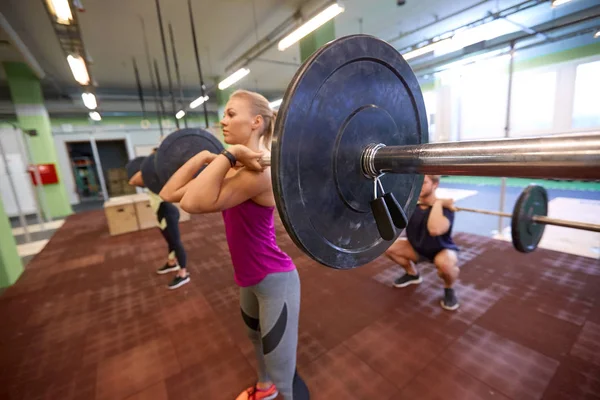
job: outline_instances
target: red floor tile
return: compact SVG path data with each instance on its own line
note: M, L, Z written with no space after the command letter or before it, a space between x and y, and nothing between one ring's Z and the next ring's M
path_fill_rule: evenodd
M536 307L529 302L507 297L500 300L483 316L477 321L477 325L504 337L514 341L548 356L557 359L568 354L577 337L580 328L576 325L538 311Z
M345 391L352 394L353 398L364 400L377 399L389 399L395 390L394 385L389 382L350 351L347 347L342 344L331 350L319 357L301 371L307 375L303 378L309 387L318 386L319 380L330 381L335 381L334 386L343 387Z
M443 360L435 360L428 367L415 377L398 395L394 396L394 400L411 400L415 399L424 400L445 400L450 399L473 400L508 400L510 399L501 393L453 365Z
M98 373L96 389L96 399L118 400L126 398L143 390L171 376L178 374L181 369L177 356L170 339L167 336L138 346L98 363Z
M344 342L347 348L375 371L394 384L399 389L401 388L440 354L444 347L444 343L438 343L408 328L410 323L403 319L396 313L392 313L367 327Z
M536 399L540 398L557 369L560 362L475 325L442 355L443 359L511 398L526 399Z
M164 381L162 381L141 391L136 394L132 396L127 398L126 400L168 400L169 398L167 392L166 386Z
M600 325L588 321L584 326L571 351L571 355L572 355L600 367Z

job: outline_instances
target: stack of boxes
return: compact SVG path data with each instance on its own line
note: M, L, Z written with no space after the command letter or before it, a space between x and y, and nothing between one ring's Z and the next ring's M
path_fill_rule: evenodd
M110 234L112 236L135 231L157 227L157 217L150 205L150 201L147 193L124 196L114 197L104 203L104 208ZM178 204L174 204L179 208L180 214L180 222L189 221L190 215L181 209Z
M110 168L107 172L107 187L110 197L114 197L132 194L136 193L135 187L128 184L127 172L125 168Z

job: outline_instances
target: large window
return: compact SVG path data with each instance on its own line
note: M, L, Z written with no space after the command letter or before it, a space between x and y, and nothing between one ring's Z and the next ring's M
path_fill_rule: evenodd
M582 64L577 67L576 74L575 90L573 111L572 124L572 128L587 128L600 127L600 61Z
M504 59L494 59L489 61L479 62L474 65L463 68L459 87L460 95L460 126L459 130L460 140L495 138L504 136L504 129L505 125L508 87L508 75L502 67L506 65Z
M435 130L436 122L437 96L436 91L432 90L427 91L423 92L423 97L426 109L428 121L429 129L429 140L433 142L436 138L436 128Z
M511 132L515 134L522 133L545 131L546 132L552 130L553 125L557 78L557 74L555 70L546 72L531 71L519 72L514 74L512 90L511 111Z

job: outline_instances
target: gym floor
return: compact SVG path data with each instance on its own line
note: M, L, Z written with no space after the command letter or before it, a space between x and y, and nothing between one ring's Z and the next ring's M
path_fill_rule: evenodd
M457 290L462 307L456 312L446 312L437 305L443 288L432 266L422 265L424 283L405 289L393 289L390 282L401 272L383 257L367 266L349 271L337 271L317 265L295 247L279 223L277 229L280 246L293 257L303 282L298 367L316 399L588 399L600 396L600 261L541 249L527 255L516 253L508 243L465 233L455 235L460 247L461 278ZM0 399L232 399L255 380L253 350L245 334L220 215L192 216L192 220L181 224L182 237L189 254L192 283L172 292L165 288L170 276L157 276L153 271L163 263L166 249L159 232L151 229L110 238L102 211L91 211L71 216L29 265L17 283L5 291L0 300Z

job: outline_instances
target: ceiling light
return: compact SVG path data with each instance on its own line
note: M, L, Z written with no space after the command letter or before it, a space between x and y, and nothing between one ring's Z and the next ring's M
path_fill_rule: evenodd
M89 117L94 121L101 121L101 116L98 112L94 111L93 111L89 113Z
M553 0L551 6L553 8L554 8L567 3L571 1L572 0Z
M301 39L318 28L344 11L344 9L341 5L334 3L302 25L280 41L278 44L278 49L282 51L288 48Z
M56 22L60 24L67 25L71 24L73 20L73 16L71 10L68 0L46 0L47 5L51 14L56 18Z
M95 95L92 93L83 93L82 95L82 99L84 104L87 108L91 110L95 110L97 107L97 103Z
M218 89L223 90L229 87L237 82L249 74L250 70L246 68L241 68L222 81L218 84Z
M190 108L194 109L196 108L205 102L208 101L209 97L207 96L203 96L205 97L200 97L196 99L190 103Z
M90 80L86 65L84 60L79 56L76 57L70 54L67 58L68 63L71 69L73 75L76 81L82 85L87 86L90 82Z
M279 107L281 104L283 99L279 99L269 103L269 105L271 109L275 109Z
M448 44L450 39L444 39L424 46L408 52L403 54L404 59L407 60L417 57L436 50L445 45Z
M183 118L185 115L186 114L184 110L179 110L176 115L176 118L179 119Z

